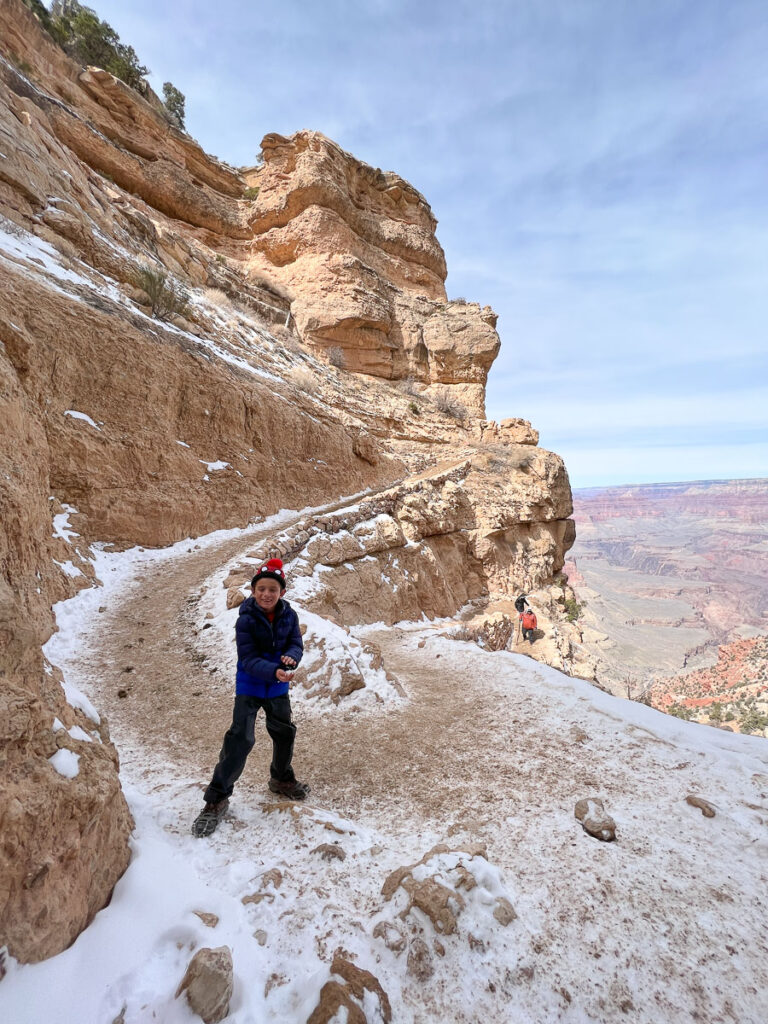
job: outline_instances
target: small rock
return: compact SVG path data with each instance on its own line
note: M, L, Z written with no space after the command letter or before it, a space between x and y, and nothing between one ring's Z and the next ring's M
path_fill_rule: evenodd
M267 933L264 929L259 929L254 931L253 935L259 945L263 947L266 943L267 939Z
M418 642L417 647L420 649L424 648L426 644L426 641L427 640L423 639Z
M701 810L703 816L710 818L714 817L716 812L712 804L702 798L692 794L686 795L686 803Z
M101 613L105 613L107 609L106 610L106 606L101 606L98 608L98 612Z
M206 620L213 619L214 617L213 613L209 611L209 612L206 613L205 618Z
M406 937L395 925L387 921L379 921L373 929L373 936L382 940L390 951L399 953L403 951L406 945Z
M616 840L616 828L614 820L605 811L602 800L598 798L587 798L579 800L576 804L574 814L588 834L602 841L610 842Z
M202 627L202 630L206 630L212 628L212 623L210 622L205 622Z
M311 851L314 854L320 854L324 860L329 861L333 859L337 859L342 861L346 859L346 852L336 843L331 844L321 844Z
M506 927L517 918L516 912L509 900L505 897L497 897L496 906L493 912L494 917L501 925Z
M272 885L276 889L280 888L283 880L283 873L277 868L272 868L264 873L261 877L262 888L264 888L268 885Z
M211 928L215 928L219 921L219 917L213 913L196 910L192 912L208 927Z
M128 696L128 691L125 689L118 689L117 694L118 698L127 698Z
M230 587L227 592L226 603L227 610L230 610L240 606L240 604L246 599L240 587L235 585Z
M436 954L441 957L445 957L445 946L437 939L433 939L433 948Z
M194 955L176 992L175 999L185 992L187 1001L192 1011L202 1018L205 1024L217 1024L227 1016L233 989L233 965L231 951L226 945L214 949L203 947Z
M122 669L123 673L130 673L134 671L134 667L129 665L130 666L126 666Z
M407 973L419 981L423 982L428 980L434 972L431 955L427 946L423 939L417 936L412 941L410 945L407 961Z

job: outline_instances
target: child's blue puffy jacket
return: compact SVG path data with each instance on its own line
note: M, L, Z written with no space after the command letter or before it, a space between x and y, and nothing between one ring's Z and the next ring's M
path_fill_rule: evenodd
M236 625L236 639L238 656L235 693L263 698L283 696L289 691L289 683L278 681L275 676L276 670L281 667L281 656L288 655L298 664L303 654L303 645L297 614L286 600L280 599L276 605L274 620L271 624L252 596L242 602Z

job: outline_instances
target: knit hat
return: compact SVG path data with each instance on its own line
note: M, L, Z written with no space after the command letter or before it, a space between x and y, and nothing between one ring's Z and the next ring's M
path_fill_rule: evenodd
M261 566L251 580L251 587L255 586L260 579L268 578L276 580L280 585L281 589L285 589L286 585L286 580L282 560L278 558L274 558L269 560Z

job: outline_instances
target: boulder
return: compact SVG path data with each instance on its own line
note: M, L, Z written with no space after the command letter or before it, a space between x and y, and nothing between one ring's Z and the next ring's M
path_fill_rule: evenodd
M227 945L215 948L203 947L196 952L189 964L184 976L175 993L175 999L185 992L189 1007L207 1024L216 1024L227 1016L233 989L233 964L231 951Z
M614 821L606 811L600 798L581 798L575 805L574 815L588 834L602 841L608 842L616 840L616 826Z

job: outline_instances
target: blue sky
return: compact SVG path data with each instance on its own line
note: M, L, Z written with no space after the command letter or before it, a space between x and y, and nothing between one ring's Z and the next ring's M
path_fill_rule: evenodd
M207 150L235 165L252 164L264 133L320 129L364 161L401 174L425 194L439 220L438 233L449 263L448 294L491 304L498 313L502 348L488 382L488 417L524 416L540 430L542 445L563 454L574 486L768 475L768 3L762 0L543 0L408 2L377 0L282 0L278 3L99 0L95 7L150 68L157 91L168 78L187 95L187 127Z

